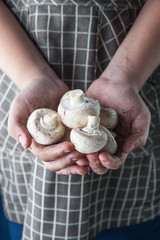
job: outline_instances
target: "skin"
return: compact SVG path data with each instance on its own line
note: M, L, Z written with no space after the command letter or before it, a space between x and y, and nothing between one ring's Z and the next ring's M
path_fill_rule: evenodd
M91 167L95 173L99 174L103 174L109 170L107 169L117 169L122 166L122 165L126 159L128 154L132 149L141 147L145 144L148 134L150 122L150 114L147 108L135 89L131 86L127 86L122 84L123 83L115 82L113 83L112 81L104 78L98 78L87 91L88 95L98 99L105 107L112 106L117 112L119 117L118 124L116 128L116 133L117 135L116 140L118 144L118 150L114 156L107 153L95 154L88 154L87 157L89 161ZM120 99L117 103L116 99Z
M150 113L140 97L138 93L141 88L149 76L159 64L160 60L160 31L156 30L160 28L159 16L160 6L159 0L148 0L132 28L119 48L108 66L99 78L93 82L87 91L87 96L97 99L106 107L112 107L117 111L120 117L117 129L119 148L117 154L112 156L107 153L97 153L89 154L85 156L76 151L71 143L67 142L45 147L35 143L29 134L26 129L26 122L31 112L37 108L46 107L56 110L59 101L63 94L68 91L68 87L57 77L55 73L46 62L38 50L31 41L10 12L0 0L0 30L1 34L0 43L0 67L12 80L19 88L20 92L12 103L10 113L8 125L8 130L11 136L21 143L24 148L29 148L34 155L40 158L46 167L50 170L59 174L86 174L88 164L96 174L104 174L110 169L116 169L120 167L126 159L128 153L134 148L143 146L147 139L150 120Z

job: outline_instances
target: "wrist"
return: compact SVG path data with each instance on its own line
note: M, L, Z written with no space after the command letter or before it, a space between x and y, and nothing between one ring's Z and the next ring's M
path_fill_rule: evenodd
M147 79L147 77L139 70L141 69L136 69L132 66L130 64L127 58L127 57L122 58L120 58L124 60L115 59L113 58L107 67L101 75L100 77L103 78L105 78L113 82L123 84L121 85L126 85L130 86L136 90L138 93L139 91Z
M59 79L53 70L48 66L40 71L36 72L36 74L32 74L29 79L26 79L25 80L26 76L22 79L23 84L21 84L20 91L20 95L25 96L26 99L30 99L28 100L32 103L36 102L35 103L35 108L44 107L55 109L57 109L58 104L60 99L64 94L65 92L69 90L67 86L63 81ZM28 78L28 74L27 77L27 78Z
M35 82L39 80L50 81L59 82L60 80L52 68L45 62L38 65L32 66L31 68L27 68L27 67L22 71L14 82L16 82L16 84L20 89L21 90L31 83L31 82Z

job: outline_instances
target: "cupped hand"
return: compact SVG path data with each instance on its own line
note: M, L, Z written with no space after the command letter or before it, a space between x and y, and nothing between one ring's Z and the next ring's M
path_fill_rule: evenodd
M99 153L88 154L87 159L89 160L89 164L93 171L98 174L102 174L106 173L110 169L116 169L120 168L125 161L129 152L136 148L139 148L145 145L148 135L150 123L150 113L148 109L139 95L136 87L129 82L117 81L112 81L105 78L99 78L93 82L89 88L86 93L87 96L99 100L103 107L108 107L112 108L116 110L118 114L118 124L115 130L117 135L116 140L118 144L117 152L113 155L108 154L110 153L105 152L98 154Z
M45 74L45 76L38 76L33 79L26 85L21 90L17 95L11 105L8 123L8 131L11 136L21 143L24 148L28 149L37 157L41 159L46 167L50 170L57 173L62 174L83 174L87 173L87 168L88 162L84 156L80 153L75 150L73 144L69 142L66 142L49 146L43 146L34 142L34 141L28 132L26 128L26 124L29 116L35 109L42 108L48 108L56 110L59 103L59 101L64 93L69 90L67 86L60 80L56 76L55 80L51 74Z

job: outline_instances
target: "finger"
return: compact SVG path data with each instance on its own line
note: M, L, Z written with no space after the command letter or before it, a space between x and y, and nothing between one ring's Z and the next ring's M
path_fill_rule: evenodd
M108 154L110 153L104 152L100 154L99 157L101 164L105 167L109 169L117 169L121 167L124 163L126 159L128 154L124 153L123 153L119 156L112 155Z
M75 150L74 149L71 153L64 155L64 156L52 161L47 161L49 162L45 161L45 162L43 161L44 164L50 171L55 172L73 165L77 160L82 158L83 155Z
M89 164L88 160L84 155L84 157L76 161L76 164L80 166L89 166Z
M86 167L78 166L77 164L73 164L73 165L68 167L64 169L60 169L62 170L56 172L57 174L62 175L71 175L75 174L84 175L88 173L88 168Z
M74 145L70 142L65 142L57 144L47 146L41 145L37 143L33 140L32 139L32 143L29 149L32 153L33 155L37 157L43 161L49 162L50 161L56 160L56 159L61 157L66 154L72 152L74 149Z
M108 168L106 168L106 167L101 164L103 163L101 163L97 153L93 153L91 154L87 154L87 156L86 156L89 162L89 165L93 172L94 172L99 175L102 175L106 173L107 171L108 173Z

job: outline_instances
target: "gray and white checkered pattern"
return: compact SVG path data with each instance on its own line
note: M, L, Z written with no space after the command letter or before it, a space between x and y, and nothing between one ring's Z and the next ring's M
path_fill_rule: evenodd
M145 221L153 218L160 214L160 96L160 71L158 68L144 86L140 93L152 115L150 133L146 146L133 152L121 169L109 172L103 176L99 176L91 172L87 175L60 176L47 170L40 161L28 151L24 151L20 145L7 134L7 122L10 104L18 92L17 88L4 73L0 72L0 174L1 188L6 214L10 220L23 223L24 221L23 240L64 240L85 240L90 239L103 229L128 225ZM7 4L17 17L46 59L60 77L71 89L80 88L86 90L93 80L97 78L108 64L134 21L142 5L141 0L81 0L6 0Z

